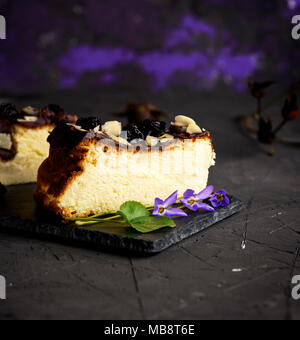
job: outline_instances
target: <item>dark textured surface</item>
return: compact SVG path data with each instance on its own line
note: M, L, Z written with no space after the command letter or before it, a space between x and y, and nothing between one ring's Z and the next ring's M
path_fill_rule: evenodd
M175 113L186 113L195 117L201 126L211 130L214 137L218 164L211 170L210 181L218 189L223 187L246 203L247 209L203 233L194 236L160 254L150 257L123 256L24 237L0 234L0 274L6 276L8 284L8 299L0 302L0 319L33 319L37 318L58 319L221 319L300 319L300 303L290 299L291 277L300 274L300 223L299 199L300 195L300 168L299 147L276 146L276 158L269 158L255 140L242 133L236 122L236 117L252 111L256 104L248 94L232 94L222 90L212 93L188 91L184 88L159 95L136 92L69 92L53 92L40 99L41 103L56 102L66 106L67 111L90 113L118 111L129 99L146 100ZM299 139L300 119L282 130L281 136ZM267 113L276 116L280 109L281 103L279 107L275 106ZM244 237L247 241L245 250L240 247ZM39 106L39 101L30 99L30 103ZM104 119L113 117L103 115Z
M254 74L268 78L289 80L291 73L298 70L299 51L298 42L291 39L291 18L299 12L300 4L298 0L249 1L233 0L81 0L67 0L63 2L56 0L0 0L0 14L7 18L7 40L1 41L0 56L0 78L6 80L0 83L0 90L16 93L20 91L37 91L41 88L78 88L101 85L106 88L112 86L164 89L177 84L206 89L212 88L221 81L234 89L245 88L245 82L249 76Z
M243 207L243 202L231 196L231 204L227 207L219 208L213 213L194 213L185 218L176 219L176 228L166 228L162 230L147 234L143 234L136 232L130 228L117 227L112 224L103 224L81 227L77 227L73 225L65 225L59 222L51 221L46 216L41 216L41 212L37 208L33 196L36 190L36 185L22 185L9 187L6 195L2 202L0 210L0 232L18 231L28 233L38 236L52 236L65 242L72 241L80 242L83 245L96 247L100 249L129 251L134 253L151 254L158 253L183 240L202 231L240 211Z

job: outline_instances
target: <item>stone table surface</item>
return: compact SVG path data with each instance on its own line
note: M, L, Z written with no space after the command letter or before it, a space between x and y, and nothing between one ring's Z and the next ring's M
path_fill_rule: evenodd
M291 278L295 275L300 275L300 211L299 207L300 189L300 169L299 146L276 145L276 157L272 158L266 155L263 148L255 140L244 133L237 122L237 117L253 110L255 103L248 94L231 93L223 89L212 92L196 92L181 88L158 94L146 94L138 91L113 89L104 91L50 92L42 97L34 98L18 97L18 104L38 104L58 101L71 112L92 113L117 111L129 100L149 101L174 113L182 113L194 116L202 126L212 131L217 155L217 165L211 170L210 181L217 188L224 188L244 201L247 208L242 212L208 230L172 247L163 253L149 257L139 257L92 250L9 234L0 234L0 274L7 278L7 300L0 302L0 319L196 319L300 319L300 303L291 299ZM300 124L299 120L282 130L282 135L300 139ZM269 113L275 116L281 107L275 105ZM105 120L113 117L107 114L103 114ZM241 246L246 237L246 249Z

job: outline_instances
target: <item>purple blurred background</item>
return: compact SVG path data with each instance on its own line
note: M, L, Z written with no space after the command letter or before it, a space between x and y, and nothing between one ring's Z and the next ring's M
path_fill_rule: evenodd
M172 87L184 86L202 89L212 89L222 83L237 91L243 91L246 87L246 81L249 76L284 81L289 81L292 73L299 68L297 64L300 57L299 43L291 39L291 19L294 14L300 14L300 0L247 1L233 0L68 0L61 1L28 0L0 0L0 14L5 16L7 21L7 41L0 40L0 91L16 93L62 88L98 88L108 87L149 89L159 91Z

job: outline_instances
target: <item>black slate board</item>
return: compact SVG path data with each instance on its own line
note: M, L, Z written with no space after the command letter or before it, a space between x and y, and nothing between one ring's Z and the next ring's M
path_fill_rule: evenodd
M32 234L36 236L45 236L66 241L74 242L75 241L87 245L99 247L114 250L122 250L146 254L158 253L183 240L197 233L202 231L242 210L244 204L238 199L232 196L230 206L223 208L219 208L213 213L204 212L198 213L193 213L188 217L175 219L177 227L173 229L167 228L148 234L143 234L136 232L130 228L117 227L108 223L84 227L80 227L73 225L66 225L56 220L51 219L50 217L38 210L33 197L36 187L34 184L9 187L5 196L1 198L0 217L0 231L6 232L10 231L26 233Z

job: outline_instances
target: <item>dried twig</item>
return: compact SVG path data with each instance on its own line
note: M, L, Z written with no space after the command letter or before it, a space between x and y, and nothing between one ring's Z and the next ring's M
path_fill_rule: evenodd
M256 134L260 142L269 145L269 150L268 154L271 156L275 156L275 151L274 142L278 142L290 145L300 145L300 142L288 141L278 138L277 137L278 132L290 121L294 120L298 115L298 108L296 91L300 89L300 84L297 78L295 77L294 81L290 87L278 95L265 105L262 105L262 99L266 94L266 89L274 83L270 81L259 83L249 80L249 89L252 95L257 101L257 108L256 112L249 114L245 116L245 125L249 133ZM274 129L271 119L266 120L263 116L263 112L265 111L285 98L285 102L281 113L283 117L283 119L278 126ZM257 123L258 129L253 128L253 121Z

